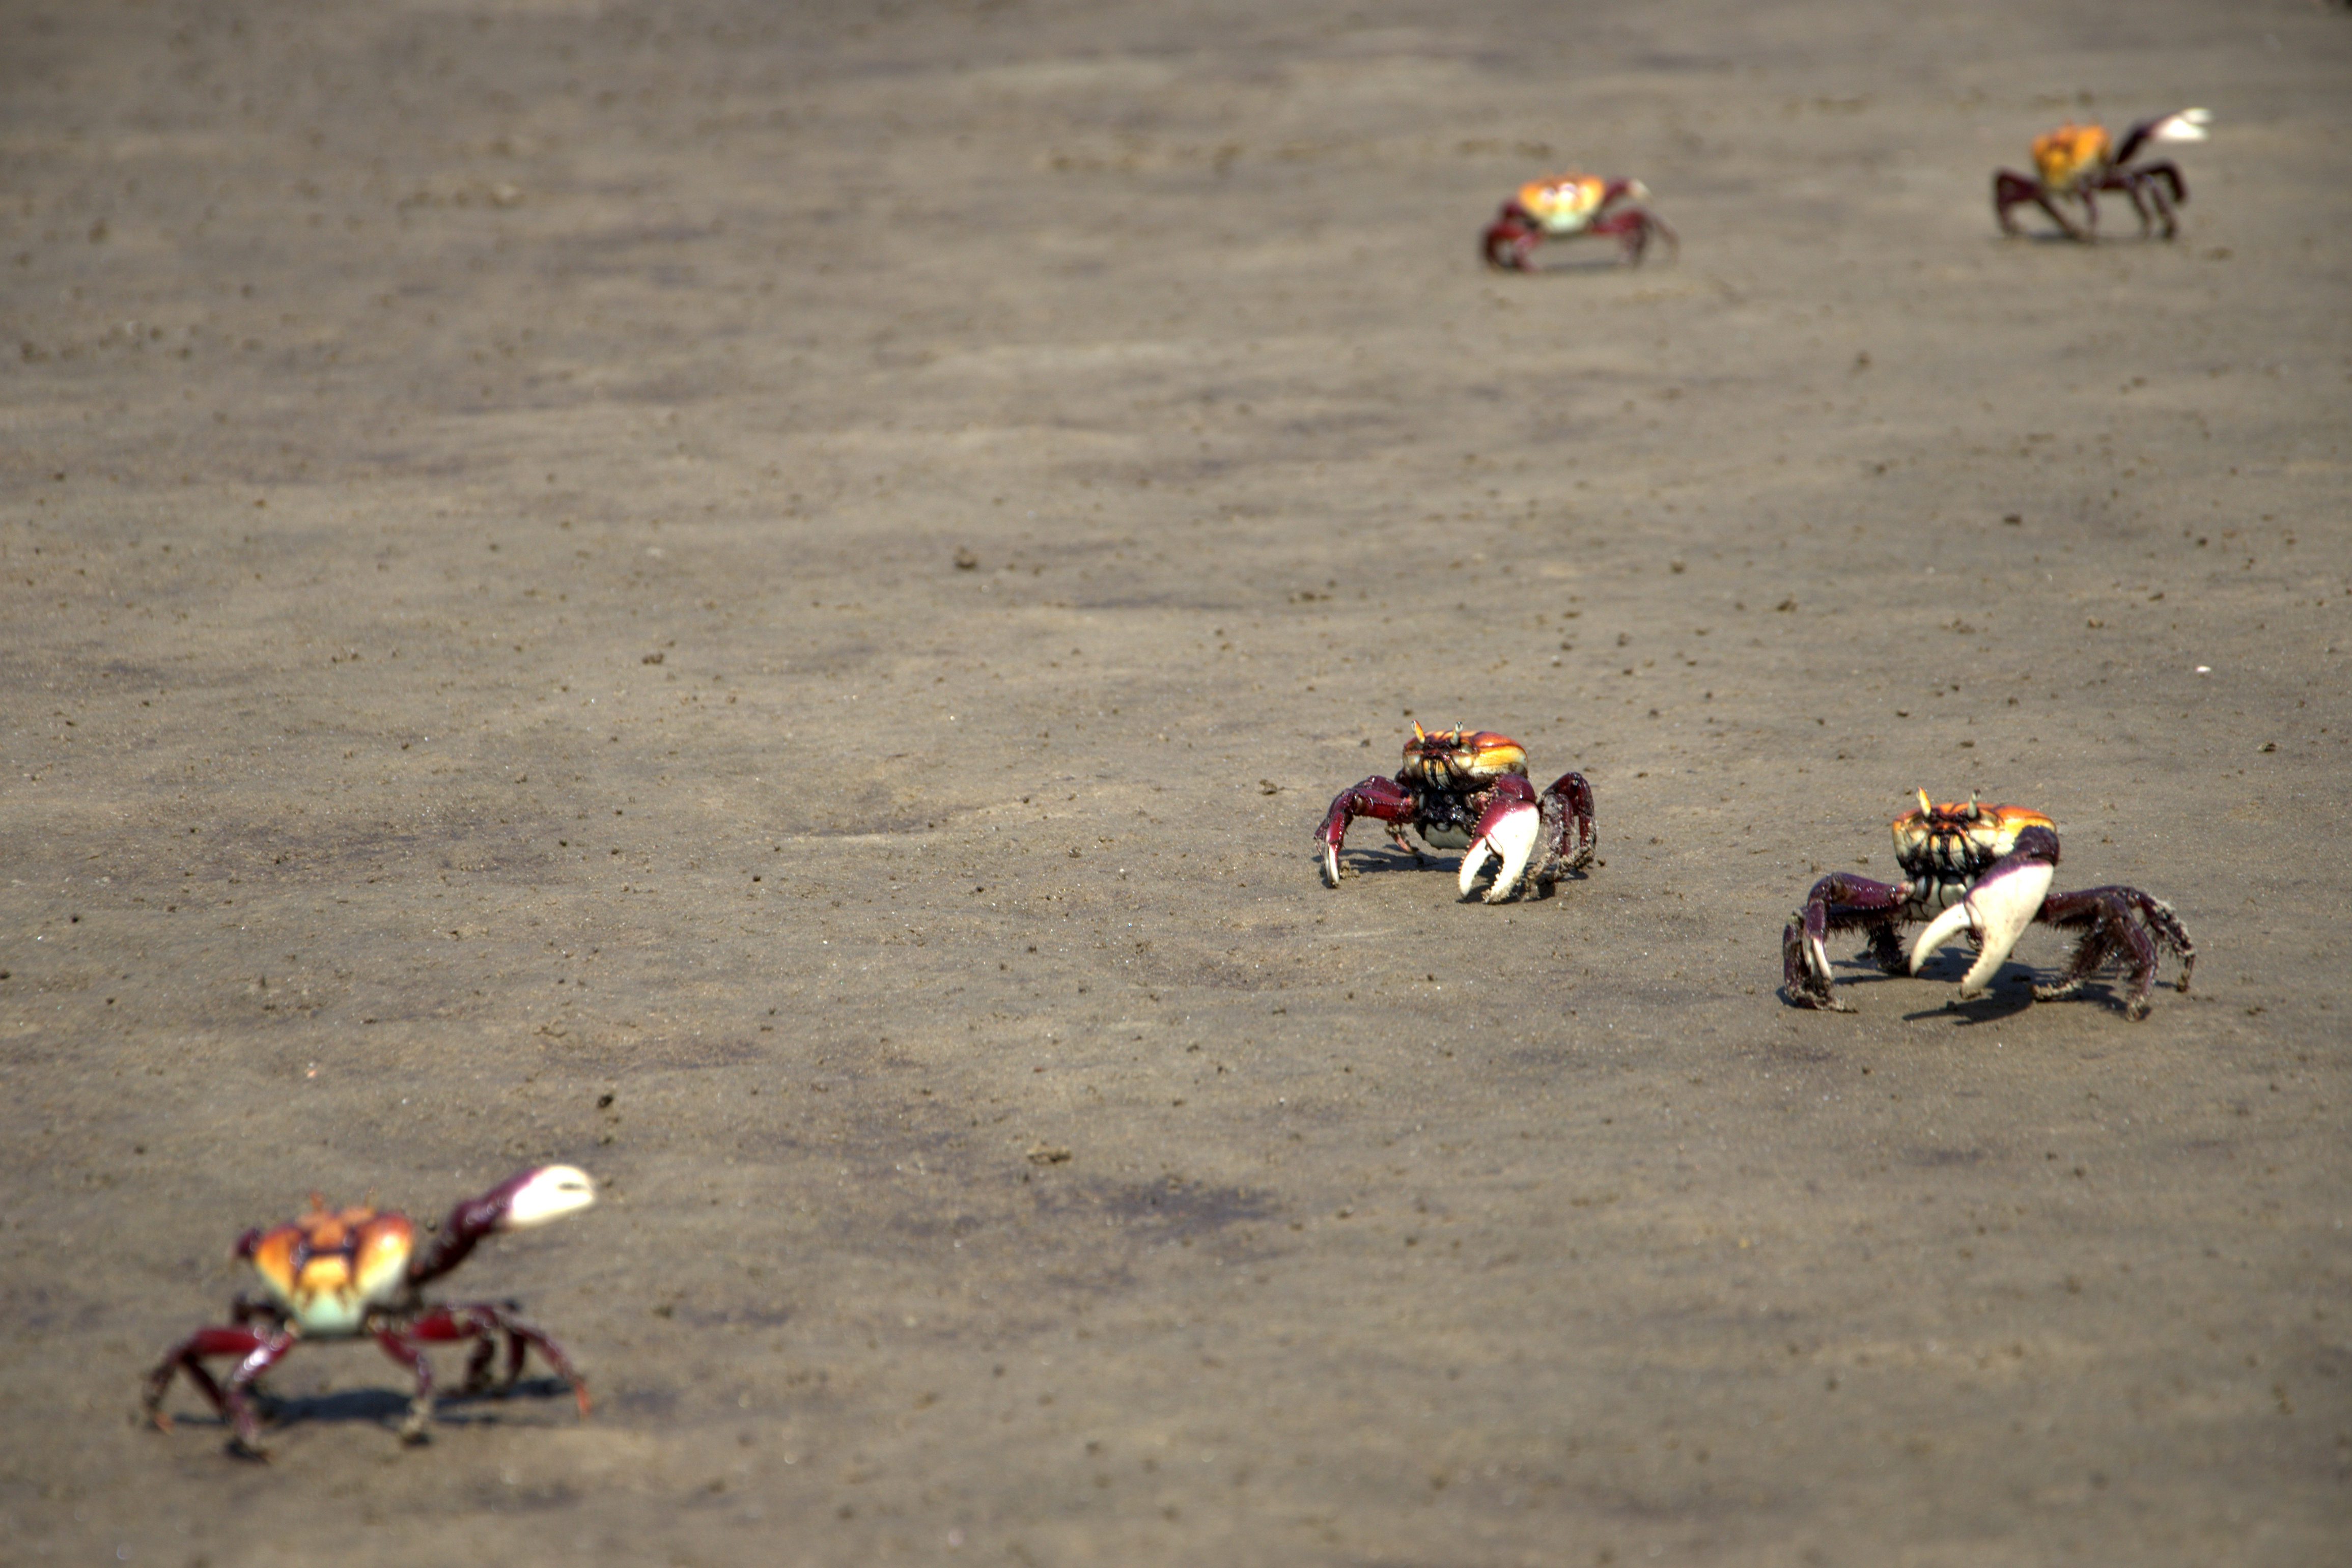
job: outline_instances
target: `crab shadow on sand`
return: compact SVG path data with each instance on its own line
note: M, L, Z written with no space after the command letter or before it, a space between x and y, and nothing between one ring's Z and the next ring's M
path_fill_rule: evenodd
M391 1386L350 1388L308 1394L283 1395L257 1392L252 1400L267 1434L280 1435L301 1426L364 1423L395 1430L410 1410L410 1396ZM436 1394L434 1426L498 1426L504 1418L502 1407L526 1400L571 1398L572 1387L561 1378L542 1376L522 1379L504 1393L494 1392ZM173 1415L173 1426L228 1429L229 1421L213 1413L189 1413Z
M1441 876L1458 880L1461 855L1457 852L1423 849L1417 860L1410 851L1399 850L1391 845L1375 849L1349 851L1352 858L1343 862L1343 878L1405 873L1434 878ZM1585 882L1591 878L1589 868L1561 870L1557 880L1559 885ZM1470 897L1460 900L1465 902L1475 901L1491 884L1491 875L1482 874ZM1541 897L1531 891L1524 893L1520 901L1542 902Z
M1833 963L1839 991L1866 994L1878 985L1940 985L1937 1000L1899 1015L1907 1023L1947 1017L1960 1027L2003 1022L2019 1016L2036 1005L2032 989L2045 978L2023 962L2004 963L1982 995L1963 1001L1953 991L1971 959L1963 953L1939 955L1916 975L1889 974L1880 971L1866 954ZM2095 978L2067 1003L2093 1003L2120 1015L2124 1005L2112 986ZM1784 985L1777 993L1784 1003L1798 1006Z
M1618 256L1587 256L1556 261L1540 262L1533 268L1513 274L1519 277L1564 276L1587 276L1620 272L1633 272L1640 269L1643 264L1627 262ZM1669 257L1662 265L1672 266L1672 260Z

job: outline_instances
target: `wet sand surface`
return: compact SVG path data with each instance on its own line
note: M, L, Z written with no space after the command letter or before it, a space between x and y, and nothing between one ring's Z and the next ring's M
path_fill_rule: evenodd
M2352 18L2312 5L1397 5L60 4L9 7L0 236L0 1557L13 1563L2321 1563L2346 1550L2352 1433L2346 952L2352 363ZM601 1403L584 1424L554 1385L445 1404L429 1447L397 1444L404 1378L372 1347L313 1345L275 1372L271 1464L239 1463L187 1386L168 1436L135 1422L141 1376L250 1279L230 1245L321 1192L428 1215L543 1160L587 1166L606 1200L585 1216L485 1246L451 1293L520 1301L581 1360ZM1850 1016L1780 998L1780 927L1819 871L1892 874L1886 825L1914 789L2040 806L2062 825L2061 889L2127 882L2171 901L2199 945L2194 986L2127 1023L2114 974L2072 1003L2027 1000L2065 949L2032 931L1987 999L1954 1004L1964 952L1892 980L1832 943ZM1338 891L1317 880L1310 837L1334 791L1393 767L1412 721L1499 729L1596 789L1603 863L1547 901L1485 908L1359 826ZM2194 102L2215 110L2175 244L2139 241L2119 200L2097 247L1998 237L1988 181L2063 117L2124 121ZM1682 254L1624 269L1595 241L1523 278L1477 265L1477 231L1519 182L1570 165L1645 179Z

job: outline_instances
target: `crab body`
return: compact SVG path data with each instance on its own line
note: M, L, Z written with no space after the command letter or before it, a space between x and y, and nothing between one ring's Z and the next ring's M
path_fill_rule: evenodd
M2134 888L2112 886L2063 893L2050 892L2061 851L2055 824L2039 810L1979 802L1933 804L1921 790L1918 806L1890 824L1902 881L1889 884L1848 873L1834 873L1817 881L1783 932L1784 978L1790 1001L1801 1006L1851 1011L1833 993L1825 938L1835 930L1864 931L1876 963L1888 973L1916 973L1944 942L1965 932L1979 951L1958 992L1964 1000L1982 994L2029 924L2045 923L2077 932L2077 942L2059 983L2033 989L2037 1001L2071 996L2109 963L2121 962L2126 968L2125 1015L2143 1017L2161 952L2169 951L2182 962L2177 989L2188 991L2196 950L2169 906ZM1898 938L1904 926L1925 923L1907 952Z
M1650 194L1638 179L1611 179L1572 173L1528 183L1506 201L1483 236L1482 251L1488 264L1501 269L1537 271L1536 252L1549 239L1564 239L1590 234L1617 237L1626 264L1639 264L1653 237L1664 240L1672 249L1679 243L1670 228L1639 204Z
M406 1215L358 1207L333 1212L319 1207L295 1220L245 1238L238 1251L252 1262L273 1302L288 1321L310 1338L349 1337L361 1332L370 1312L394 1308L408 1289L407 1268L414 1251L415 1226Z
M1559 877L1579 871L1592 860L1598 844L1591 787L1580 773L1565 773L1539 795L1528 780L1524 747L1502 733L1461 730L1428 731L1416 723L1395 776L1369 778L1335 797L1318 836L1322 873L1327 885L1337 889L1341 874L1339 853L1350 821L1372 816L1386 826L1393 841L1421 863L1424 858L1404 836L1408 826L1432 847L1465 849L1457 883L1465 899L1490 858L1497 868L1484 901L1499 902L1528 889L1548 897Z
M1906 905L1906 918L1925 921L1962 901L1974 883L2017 847L2025 830L2037 827L2055 833L2055 824L2042 813L2018 806L1931 806L1923 797L1921 810L1906 813L1891 824L1897 866L1905 874L1909 893Z
M2098 216L2095 195L2103 192L2121 193L2134 206L2144 238L2157 226L2161 238L2171 239L2177 233L2176 207L2187 199L2186 183L2176 163L2168 159L2140 163L2139 154L2153 142L2205 141L2211 115L2203 109L2189 109L2136 122L2116 141L2101 126L2068 122L2034 139L2032 148L2034 175L2001 169L1993 177L1995 217L2004 234L2019 233L2011 209L2030 202L2050 216L2066 238L2087 241L2096 237ZM2068 207L2080 207L2083 220L2079 225L2068 214Z
M259 1378L304 1340L371 1338L415 1378L415 1391L401 1434L408 1441L424 1441L433 1411L435 1387L424 1344L470 1342L466 1391L489 1386L492 1363L505 1348L504 1390L510 1389L532 1350L572 1386L583 1415L591 1408L587 1388L559 1344L514 1315L511 1304L427 1302L421 1288L456 1268L490 1234L537 1226L592 1205L593 1183L575 1167L548 1166L520 1173L489 1192L457 1204L421 1250L415 1224L406 1215L365 1205L332 1211L314 1194L311 1212L277 1226L246 1232L235 1253L253 1264L266 1293L234 1300L230 1325L202 1328L171 1350L148 1378L143 1404L157 1427L170 1429L162 1404L174 1377L184 1373L231 1427L234 1452L265 1458L250 1393ZM204 1363L221 1356L236 1358L226 1380L216 1379Z

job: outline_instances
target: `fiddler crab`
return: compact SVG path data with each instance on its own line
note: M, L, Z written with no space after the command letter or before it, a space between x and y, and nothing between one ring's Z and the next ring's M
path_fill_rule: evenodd
M2172 239L2177 232L2175 207L2187 200L2187 186L2179 168L2169 158L2143 163L2133 162L2152 142L2203 142L2211 118L2208 110L2193 108L2135 122L2115 142L2102 126L2067 123L2033 140L2034 177L2003 168L1993 176L1993 201L1997 220L2004 235L2020 233L2011 209L2026 202L2040 206L2067 238L2084 242L2096 237L2097 224L2096 192L2121 192L2133 205L2145 238L2153 222L2160 224L2160 238ZM2080 203L2084 221L2079 225L2063 209L2066 203Z
M2144 1018L2161 952L2170 952L2182 963L2176 989L2187 993L2197 953L2170 906L2134 888L2113 885L2055 894L2049 892L2060 858L2060 843L2051 817L2021 806L1931 803L1922 789L1918 807L1891 823L1896 861L1906 879L1893 885L1845 872L1818 879L1783 932L1784 975L1789 999L1800 1006L1853 1011L1834 995L1824 939L1832 931L1862 930L1881 969L1889 974L1916 973L1939 947L1965 931L1979 953L1958 988L1961 1000L1981 995L2030 923L2043 923L2080 933L2060 982L2032 989L2036 1001L2070 997L2102 968L2119 960L2126 969L2125 1016ZM1897 935L1902 925L1927 921L1906 955Z
M1583 234L1618 237L1626 264L1639 264L1654 236L1678 252L1678 239L1670 228L1643 207L1621 204L1645 201L1651 193L1638 179L1612 179L1571 173L1524 184L1502 207L1483 236L1483 254L1490 266L1503 269L1538 271L1534 254L1547 239L1568 239Z
M1403 835L1408 826L1433 847L1465 849L1457 881L1461 896L1467 899L1489 858L1498 865L1483 901L1496 904L1531 889L1538 898L1549 896L1558 879L1591 864L1598 848L1592 791L1581 773L1567 772L1538 795L1528 779L1523 747L1501 733L1461 730L1426 731L1416 721L1395 778L1370 777L1334 798L1318 835L1322 879L1336 889L1341 876L1339 854L1349 825L1359 816L1381 820L1395 843L1424 865L1424 857Z
M458 1203L420 1250L415 1224L404 1215L362 1205L333 1212L313 1193L311 1212L267 1230L248 1230L236 1244L234 1256L252 1261L268 1294L236 1296L229 1311L234 1325L202 1328L171 1350L147 1380L143 1406L157 1428L171 1429L162 1403L175 1374L183 1372L232 1427L231 1451L253 1458L266 1458L248 1390L305 1339L355 1339L364 1334L415 1377L415 1390L399 1435L409 1444L426 1441L434 1406L433 1375L423 1345L473 1341L464 1393L489 1387L491 1367L502 1342L506 1364L501 1393L513 1387L530 1349L572 1386L583 1418L591 1408L586 1383L554 1340L512 1315L514 1303L427 1303L421 1288L457 1268L487 1236L538 1226L584 1209L594 1202L593 1183L576 1167L554 1165L522 1171L482 1195ZM237 1358L226 1382L217 1381L203 1363L209 1357Z

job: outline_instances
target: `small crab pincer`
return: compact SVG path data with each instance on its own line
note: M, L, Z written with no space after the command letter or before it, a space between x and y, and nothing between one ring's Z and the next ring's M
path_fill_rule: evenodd
M1366 816L1382 821L1395 843L1424 864L1423 854L1403 835L1408 826L1433 847L1465 849L1457 882L1462 898L1467 899L1489 860L1497 868L1484 901L1496 904L1532 889L1538 898L1549 896L1558 879L1592 862L1597 847L1592 791L1580 773L1567 772L1538 795L1527 777L1524 749L1509 738L1491 731L1425 731L1416 722L1396 777L1370 777L1334 798L1318 837L1321 871L1328 887L1338 888L1341 874L1339 856L1349 823Z
M2188 198L2187 187L2179 167L2168 159L2142 163L2134 161L2151 142L2206 141L2211 116L2207 110L2193 108L2135 122L2116 142L2101 125L2066 123L2036 138L2031 146L2035 175L2002 169L1993 175L1993 202L1997 221L2005 235L2020 233L2011 210L2028 202L2042 208L2068 239L2094 240L2097 231L2096 193L2121 192L2135 208L2143 238L2158 224L2162 239L2173 239L2177 231L2175 208ZM2064 210L2068 204L2080 204L2084 220L2079 226Z
M1651 194L1640 180L1605 178L1572 173L1528 183L1505 202L1483 236L1482 252L1489 266L1504 270L1539 271L1535 254L1548 239L1565 239L1585 235L1614 237L1619 240L1624 263L1638 266L1654 237L1678 252L1678 240L1672 229L1638 204Z
M143 1404L150 1418L163 1431L172 1426L162 1404L176 1373L184 1373L232 1428L231 1451L251 1458L267 1458L249 1394L258 1379L303 1340L372 1337L386 1354L414 1374L416 1388L400 1435L411 1444L426 1440L434 1405L433 1373L423 1345L472 1341L464 1392L491 1388L491 1368L502 1343L506 1365L499 1394L511 1389L531 1349L572 1386L583 1418L591 1408L586 1383L554 1340L512 1315L513 1303L427 1303L421 1288L455 1269L489 1235L533 1227L589 1207L594 1200L593 1181L576 1167L555 1165L522 1171L484 1194L457 1204L420 1250L414 1223L404 1215L366 1205L331 1212L315 1193L310 1213L267 1230L247 1230L234 1255L252 1262L268 1293L260 1298L239 1294L230 1308L233 1325L203 1328L173 1347L148 1377ZM218 1357L236 1358L226 1381L217 1381L203 1362Z
M2126 967L2125 1016L2143 1018L2161 953L2168 951L2182 962L2177 989L2189 991L2196 949L2169 906L2136 889L2116 885L2053 894L2050 890L2060 858L2060 841L2050 817L2020 806L1930 803L1922 790L1918 807L1892 822L1895 858L1906 879L1890 885L1849 873L1833 873L1818 880L1783 932L1784 976L1788 999L1799 1006L1852 1012L1833 993L1825 938L1834 931L1861 931L1885 973L1916 974L1934 951L1965 931L1979 953L1958 986L1961 1000L1981 995L2030 924L2043 923L2079 933L2060 982L2033 987L2036 1001L2072 996L2111 962ZM1898 937L1903 925L1927 922L1906 953Z

